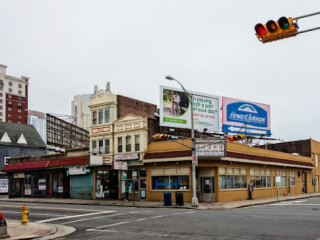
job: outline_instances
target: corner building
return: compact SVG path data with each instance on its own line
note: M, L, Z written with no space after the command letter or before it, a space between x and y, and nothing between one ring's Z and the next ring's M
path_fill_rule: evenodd
M226 157L199 157L199 163L196 167L196 182L197 196L200 202L217 202L232 201L261 198L269 198L277 196L277 187L279 187L279 196L301 194L308 192L314 192L314 188L312 188L312 182L314 166L312 159L309 157L251 147L243 144L226 142ZM155 201L163 201L165 191L170 191L174 202L176 192L183 192L184 202L191 202L192 198L192 180L191 149L185 146L191 146L191 140L180 140L183 145L173 142L152 142L148 147L148 153L146 153L143 161L145 164L147 172L147 199ZM249 192L249 185L253 185L253 191Z

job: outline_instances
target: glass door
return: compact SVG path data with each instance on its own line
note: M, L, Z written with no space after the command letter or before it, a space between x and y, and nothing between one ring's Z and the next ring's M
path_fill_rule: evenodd
M205 177L201 178L201 198L203 202L214 202L214 177Z

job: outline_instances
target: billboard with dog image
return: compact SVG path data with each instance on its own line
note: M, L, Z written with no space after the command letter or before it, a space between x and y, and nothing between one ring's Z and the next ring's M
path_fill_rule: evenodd
M186 93L181 89L174 88L165 86L160 86L160 126L163 126L177 128L186 128L191 129L191 104L189 99ZM193 108L194 130L202 132L205 128L207 132L215 132L220 131L219 121L220 115L220 97L191 91L188 91L193 98Z

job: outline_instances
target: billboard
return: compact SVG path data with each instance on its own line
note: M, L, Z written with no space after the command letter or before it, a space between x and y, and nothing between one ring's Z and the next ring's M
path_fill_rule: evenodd
M187 95L183 90L164 86L160 86L160 126L172 127L177 128L186 128L191 129L191 104ZM188 91L192 95L193 103L193 110L194 130L201 131L207 128L207 132L213 132L220 131L219 123L220 113L220 97L196 92Z
M245 101L226 97L222 97L222 131L232 133L242 133L254 135L260 135L269 136L271 135L270 116L270 105Z

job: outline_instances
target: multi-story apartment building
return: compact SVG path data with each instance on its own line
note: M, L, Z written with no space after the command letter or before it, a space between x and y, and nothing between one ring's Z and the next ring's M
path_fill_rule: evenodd
M0 64L0 122L7 122L27 124L27 119L28 99L28 84L29 78L22 76L20 78L11 76L6 74L6 70L7 66Z

